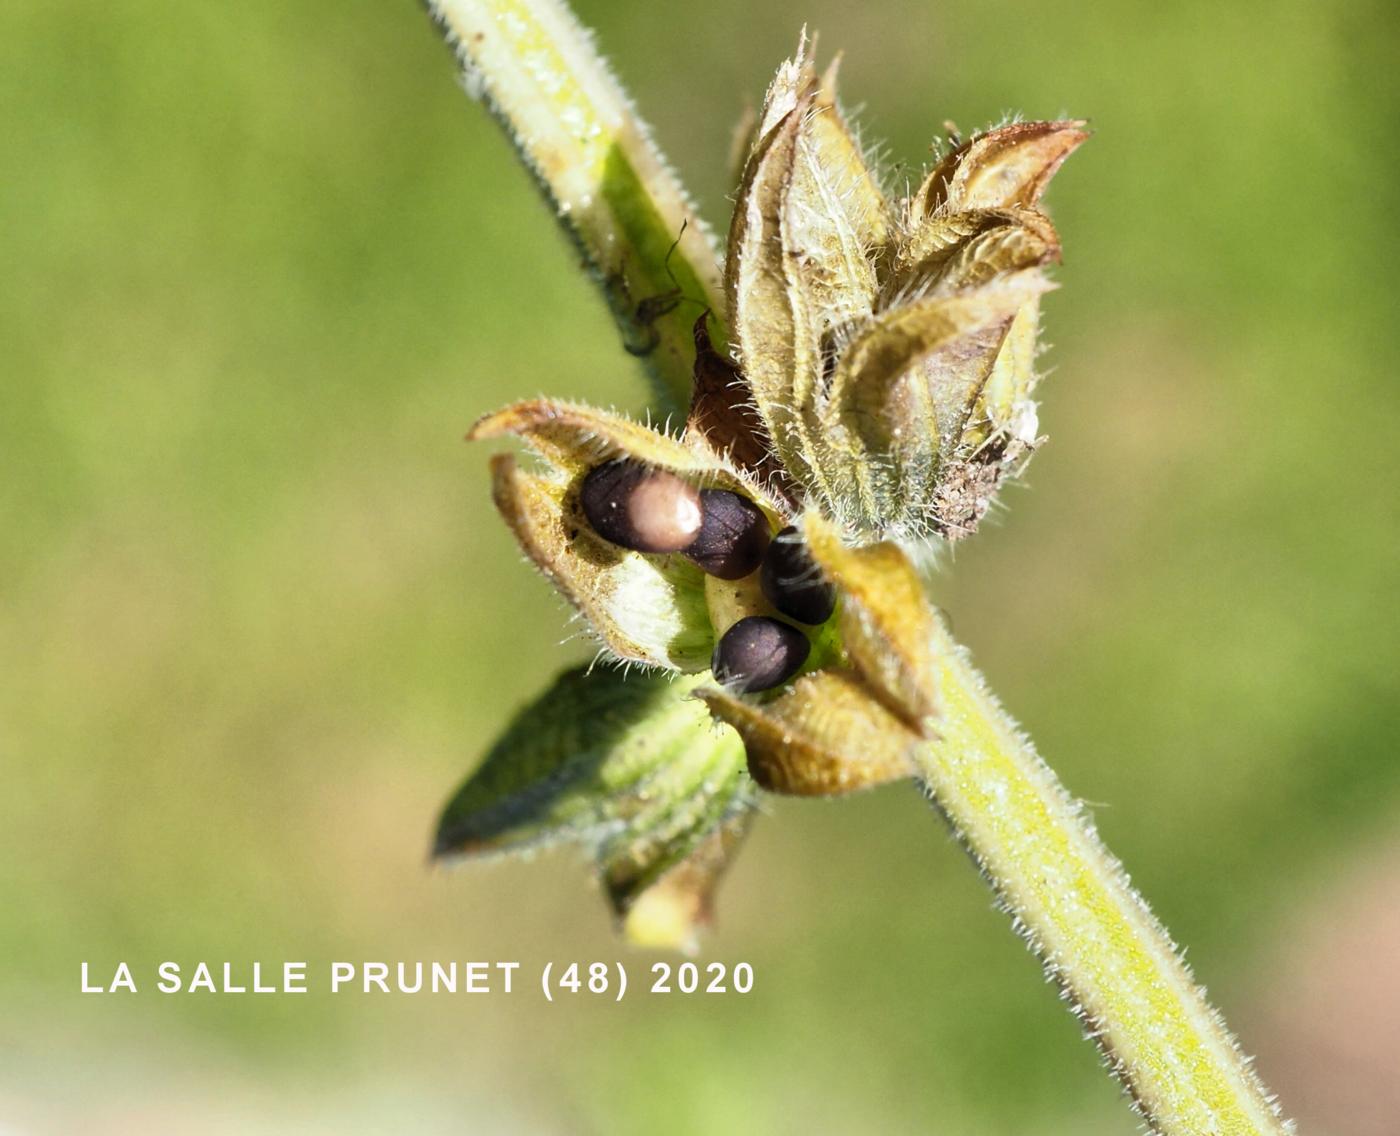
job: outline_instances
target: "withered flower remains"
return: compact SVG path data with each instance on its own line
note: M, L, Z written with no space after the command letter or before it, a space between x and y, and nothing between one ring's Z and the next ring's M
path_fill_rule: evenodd
M687 425L677 436L579 405L544 400L515 404L476 423L471 438L520 437L540 460L532 470L503 455L493 460L495 502L528 556L577 609L616 666L569 672L520 716L446 809L437 838L439 855L504 851L567 837L588 844L627 932L641 942L683 944L707 914L712 889L752 815L759 787L788 794L832 795L910 775L909 750L938 731L939 692L931 686L934 612L905 547L973 532L1001 482L1037 444L1034 390L1038 303L1060 242L1037 202L1057 167L1086 136L1079 122L1011 123L952 146L907 198L886 197L837 105L834 68L819 77L804 46L770 86L742 175L727 248L729 354L712 347L703 316L696 328L696 387Z
M891 201L879 188L836 103L834 67L819 79L804 54L781 68L769 93L744 173L729 238L726 279L738 362L774 451L808 503L856 539L968 535L982 517L999 482L1035 444L1034 363L1039 296L1051 287L1040 269L1059 258L1059 237L1036 203L1062 160L1087 137L1080 122L1014 123L952 147L909 197Z

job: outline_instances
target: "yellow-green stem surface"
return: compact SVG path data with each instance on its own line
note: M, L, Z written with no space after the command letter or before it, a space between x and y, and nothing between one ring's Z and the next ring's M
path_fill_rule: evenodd
M691 326L707 306L711 313L711 333L716 342L726 342L719 265L711 237L623 91L570 11L556 0L429 0L428 9L460 57L468 91L483 98L498 118L597 276L630 352L644 359L656 383L663 410L683 409L688 404L694 356Z
M963 648L943 633L938 653L943 710L939 740L923 750L920 771L926 787L999 894L1005 907L1069 999L1154 1130L1174 1136L1243 1136L1287 1131L1234 1041L1177 954L1166 933L1097 836L1089 819L993 696Z

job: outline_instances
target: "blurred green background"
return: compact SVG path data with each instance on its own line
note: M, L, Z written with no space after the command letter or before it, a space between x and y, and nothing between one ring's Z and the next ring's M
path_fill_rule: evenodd
M586 651L490 512L482 453L459 440L479 412L542 391L638 409L645 387L503 138L457 87L450 57L413 3L90 4L12 0L0 12L1 667L0 1128L22 1132L1124 1133L1137 1126L974 872L914 791L897 787L839 803L776 802L729 877L705 957L754 964L752 995L546 1004L532 986L514 996L81 996L78 962L151 971L160 960L494 959L651 961L616 942L579 859L567 853L447 874L424 865L435 812L514 708ZM1396 8L1377 3L995 3L646 6L588 0L579 4L712 221L726 223L729 126L810 22L826 51L845 49L844 92L896 164L917 169L946 118L969 130L1012 111L1090 116L1097 135L1061 172L1048 198L1068 251L1046 319L1054 372L1042 390L1046 446L999 520L957 551L941 600L1002 696L1099 822L1307 1133L1392 1134L1400 1108L1400 728L1394 265L1400 204Z

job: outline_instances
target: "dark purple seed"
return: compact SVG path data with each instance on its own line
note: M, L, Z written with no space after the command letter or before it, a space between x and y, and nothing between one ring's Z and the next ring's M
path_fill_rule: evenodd
M806 661L810 650L809 640L802 631L777 619L765 616L748 616L732 625L719 640L712 657L712 671L719 682L741 693L759 692L781 685L798 672Z
M763 593L779 612L799 622L810 625L821 624L831 617L835 607L836 590L823 580L819 569L806 548L796 527L788 525L773 538L762 564L760 580Z
M685 555L707 573L725 580L735 580L751 574L759 567L771 538L769 522L761 509L746 497L723 489L701 490L702 527L694 542L685 549Z
M674 474L627 459L617 459L594 468L584 477L580 492L580 504L591 526L602 538L622 547L645 553L667 553L681 551L691 544L701 530L702 518L699 490Z

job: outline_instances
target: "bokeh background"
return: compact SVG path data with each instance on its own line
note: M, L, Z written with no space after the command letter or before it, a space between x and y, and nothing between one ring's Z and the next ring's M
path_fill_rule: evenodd
M0 1129L18 1133L310 1132L706 1134L724 1132L1132 1133L1136 1123L968 863L912 789L893 787L848 802L775 802L728 879L705 957L754 964L758 988L746 997L546 1003L533 988L507 996L81 996L78 963L312 960L625 959L639 976L651 959L618 943L575 855L448 873L424 865L434 814L512 711L587 648L566 642L561 605L524 567L489 507L482 453L459 441L476 415L514 397L549 392L639 409L646 388L502 137L456 85L451 59L413 3L257 0L237 5L9 1L0 12L0 518L0 833ZM808 22L846 56L843 88L896 166L917 168L946 118L969 130L1013 111L1090 116L1097 135L1061 172L1048 198L1068 251L1047 316L1053 373L1042 390L1047 445L998 521L960 549L940 589L960 635L1133 872L1307 1134L1378 1136L1400 1127L1400 831L1396 313L1397 10L1380 2L999 2L644 5L579 1L709 218L726 223L728 131Z

